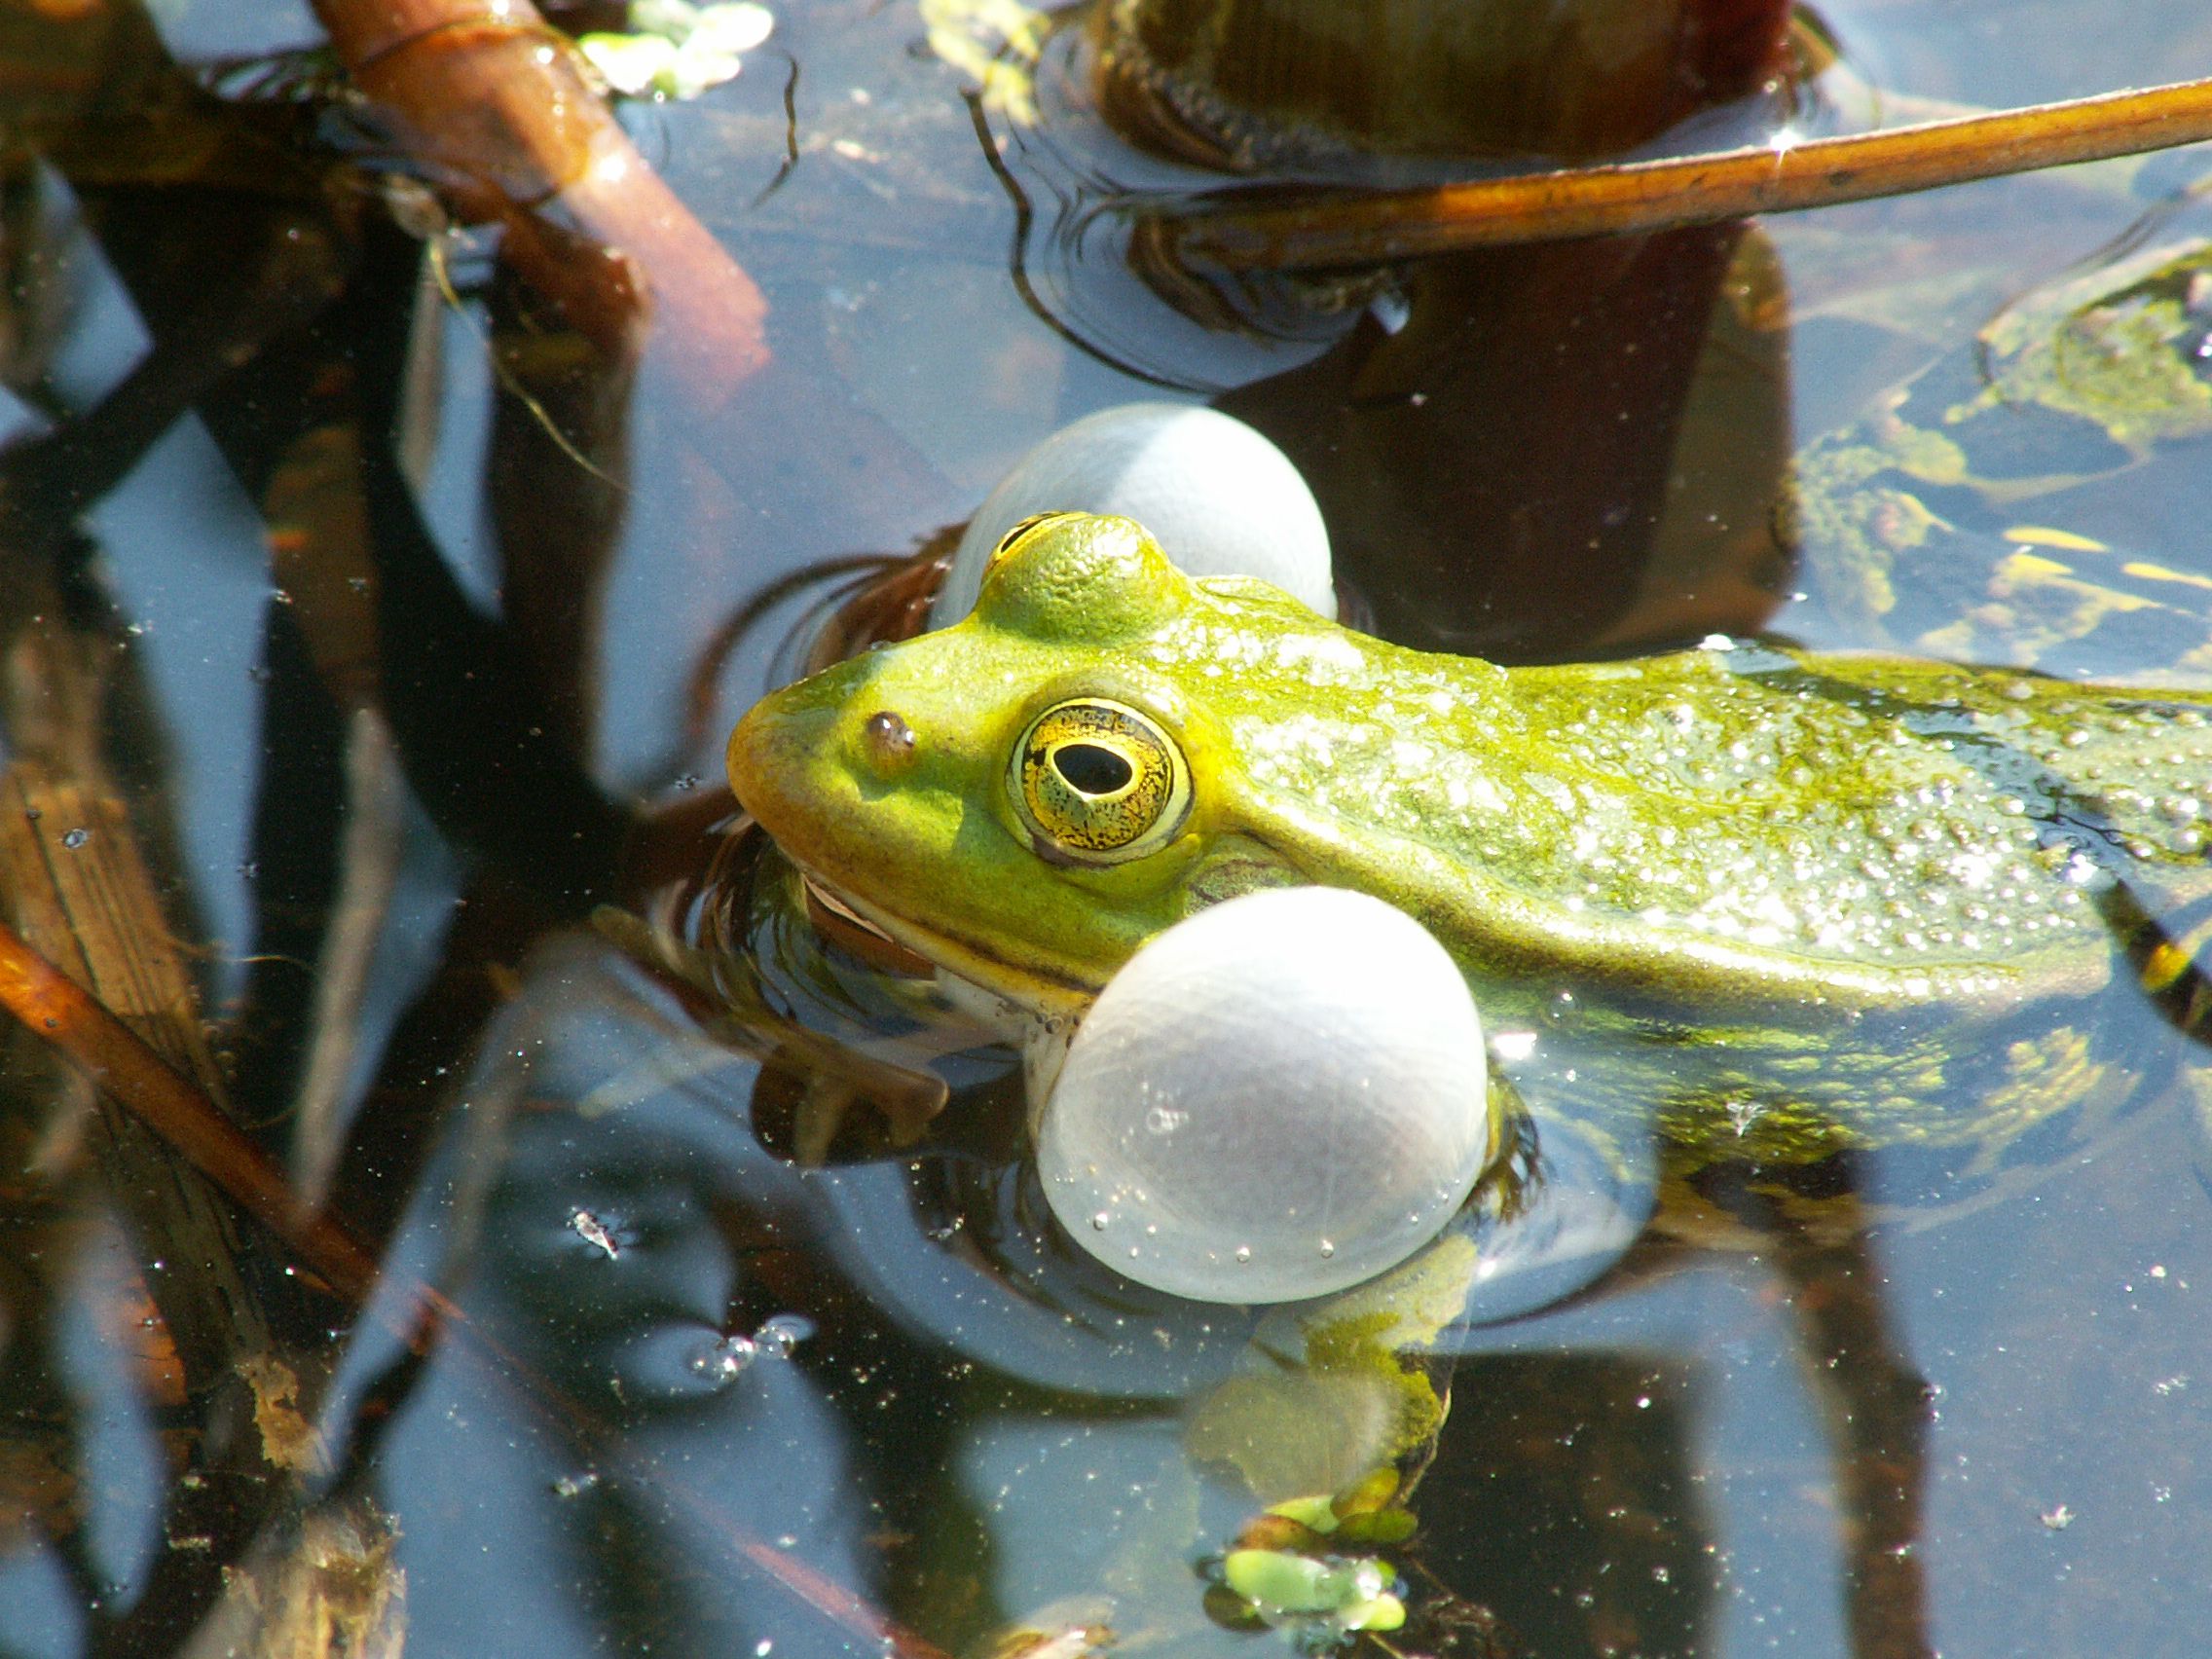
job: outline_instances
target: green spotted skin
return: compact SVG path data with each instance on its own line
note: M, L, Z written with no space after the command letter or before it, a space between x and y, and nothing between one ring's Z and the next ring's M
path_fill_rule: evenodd
M1339 628L1263 583L1183 577L1129 522L1069 514L1025 532L989 573L975 614L959 626L860 657L762 701L733 733L728 759L737 795L793 858L908 948L1015 1001L1045 1012L1080 1007L1145 940L1200 906L1263 884L1322 883L1373 892L1422 920L1467 974L1504 1071L1532 1109L1634 1131L1656 1121L1686 1155L1803 1161L1841 1148L1914 1143L1994 1157L2067 1108L2115 1105L2142 1085L2147 983L2177 1021L2201 1017L2190 931L2212 897L2212 692L2118 689L1895 658L1820 656L1733 642L1624 663L1510 668L1408 650ZM1041 715L1072 699L1135 710L1186 764L1189 795L1156 846L1107 865L1051 842L1014 798L1017 751ZM895 769L880 762L866 734L887 713L914 737Z

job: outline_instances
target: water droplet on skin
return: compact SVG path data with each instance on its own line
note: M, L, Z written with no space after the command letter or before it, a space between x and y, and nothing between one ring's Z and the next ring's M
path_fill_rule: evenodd
M1321 1238L1318 1247L1319 1253L1324 1259L1333 1257L1336 1252L1336 1246L1332 1241L1326 1238Z
M1235 1252L1235 1260L1240 1265L1249 1263L1252 1258L1251 1248L1247 1245L1239 1245Z
M82 828L74 828L64 832L61 838L62 845L69 850L78 850L90 841L90 831Z

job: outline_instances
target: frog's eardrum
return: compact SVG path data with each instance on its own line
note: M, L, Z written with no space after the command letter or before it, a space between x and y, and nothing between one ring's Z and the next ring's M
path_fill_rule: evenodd
M1473 999L1452 958L1413 918L1369 895L1313 886L1254 893L1203 911L1154 939L1106 986L1073 1041L1039 1125L1038 1170L1055 1216L1081 1245L1128 1277L1178 1296L1214 1302L1272 1303L1328 1294L1386 1272L1434 1236L1462 1204L1497 1143L1489 1109L1483 1038Z

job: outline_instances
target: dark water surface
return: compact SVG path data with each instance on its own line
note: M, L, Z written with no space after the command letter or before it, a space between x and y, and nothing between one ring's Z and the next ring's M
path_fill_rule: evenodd
M758 1040L592 925L716 858L722 736L765 682L796 602L728 643L740 608L783 579L854 554L903 554L967 514L1026 447L1075 416L1136 396L1211 399L1276 435L1314 478L1348 582L1382 630L1414 644L1552 658L1764 628L1823 646L1893 645L1775 545L1771 499L1782 459L1934 361L1965 358L1991 313L2170 208L2210 164L2200 150L1774 223L1566 251L1540 270L1484 257L1361 282L1254 286L1195 322L1121 261L1127 194L1195 189L1188 172L1117 154L1048 62L1040 130L968 102L908 0L793 3L738 80L688 105L627 109L637 142L766 292L775 365L711 414L684 387L686 342L656 334L636 365L600 359L497 271L490 232L443 240L438 271L387 208L398 187L357 118L321 102L304 7L93 4L99 50L73 7L18 8L1 24L2 517L0 749L22 843L0 871L12 921L49 951L25 870L44 867L171 966L101 983L117 1011L199 1034L239 1122L380 1252L387 1275L364 1305L204 1199L25 1032L0 1034L0 1659L242 1651L449 1655L1281 1652L1293 1637L1210 1623L1204 1571L1262 1502L1255 1467L1333 1474L1327 1415L1258 1426L1243 1479L1197 1446L1211 1399L1275 1340L1258 1311L1196 1309L1111 1284L1051 1234L1022 1164L1019 1093L1003 1053L938 1058L954 1106L903 1150L865 1113L813 1161L792 1066L763 1074ZM1450 1405L1396 1552L1415 1624L1365 1653L1605 1655L2197 1654L2212 1624L2212 1235L2194 1100L2170 1081L2081 1137L1989 1177L1875 1153L1854 1171L1871 1229L1764 1233L1689 1216L1568 1306L1447 1339ZM2212 23L2196 4L1865 0L1825 14L1857 72L1893 98L1991 105L2100 92L2212 67ZM2025 515L2116 539L2210 588L2202 434ZM800 965L774 991L836 1036L901 1024ZM2186 1041L2135 1010L2144 1073L2171 1080ZM242 133L284 164L209 161ZM1921 1613L1870 1604L1913 1577L1925 1582ZM1907 596L1930 627L1965 602ZM1633 372L1574 355L1599 335Z

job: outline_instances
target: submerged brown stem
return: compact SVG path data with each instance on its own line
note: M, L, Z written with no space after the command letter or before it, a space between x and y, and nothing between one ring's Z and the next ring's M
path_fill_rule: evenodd
M1544 241L1722 221L1756 213L1801 210L2212 139L2212 79L1858 134L1655 161L1268 206L1216 208L1148 226L1179 262L1232 269L1323 269L1442 253L1475 246Z
M57 1049L75 1067L180 1151L218 1187L264 1223L355 1307L365 1306L382 1271L376 1259L330 1218L303 1213L284 1175L198 1088L171 1068L114 1014L0 923L0 1009ZM940 1650L900 1626L864 1598L735 1524L710 1495L665 1467L648 1452L614 1446L606 1455L678 1498L698 1518L720 1530L728 1546L831 1622L904 1659L943 1659ZM597 1428L597 1418L467 1318L452 1302L426 1284L398 1280L406 1294L387 1298L379 1314L393 1332L420 1348L436 1330L461 1338L465 1352L582 1431Z
M376 1260L326 1217L302 1214L284 1173L197 1088L169 1066L117 1016L28 946L13 930L0 923L0 1007L60 1052L70 1063L175 1148L230 1197L266 1224L349 1301L362 1301L379 1274Z
M765 300L754 282L642 157L580 68L577 55L526 0L315 0L315 9L354 83L392 124L417 162L433 173L456 208L467 216L498 220L506 230L505 255L539 292L558 303L581 329L614 345L633 327L639 286L682 350L670 357L696 405L717 410L737 385L766 363ZM604 258L578 258L575 232L599 246Z
M215 1184L261 1220L348 1301L363 1306L381 1272L377 1260L327 1216L303 1214L284 1176L196 1087L170 1068L120 1020L0 923L0 1008L55 1048L79 1070L179 1150ZM683 1502L698 1518L721 1529L729 1546L829 1620L905 1659L943 1659L940 1650L895 1623L861 1596L736 1525L706 1493L668 1470L647 1453L616 1450L611 1455ZM419 1346L434 1327L467 1339L467 1349L581 1426L592 1417L475 1326L447 1299L426 1285L413 1284L383 1314L397 1333ZM418 1328L414 1321L426 1313L436 1325Z

